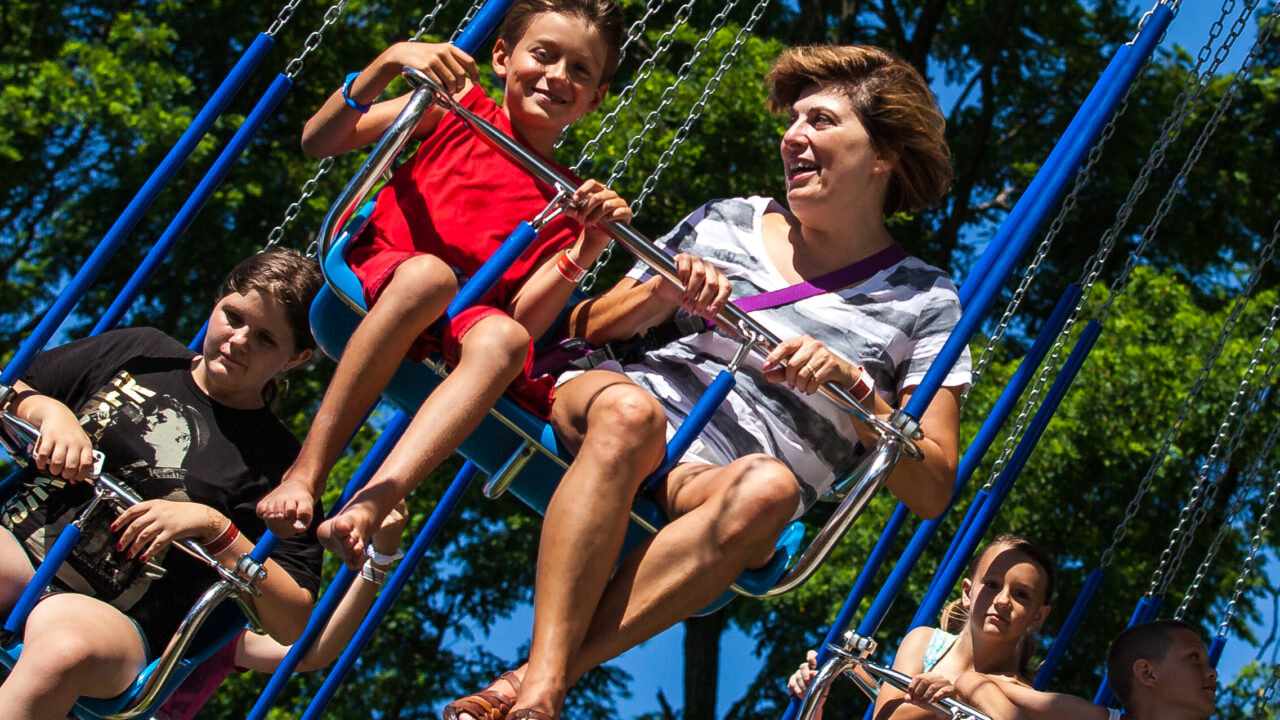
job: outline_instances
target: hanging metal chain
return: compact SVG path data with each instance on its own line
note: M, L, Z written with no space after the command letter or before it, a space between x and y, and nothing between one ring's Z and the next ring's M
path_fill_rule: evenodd
M1247 368L1230 405L1220 424L1214 442L1201 466L1197 479L1179 515L1178 523L1170 534L1168 544L1161 555L1158 566L1152 575L1147 597L1156 597L1162 594L1168 583L1166 576L1172 577L1171 563L1176 551L1180 557L1179 546L1190 542L1188 531L1195 531L1193 523L1205 494L1208 477L1228 438L1227 434L1233 425L1244 398L1248 396L1260 360L1280 318L1280 303L1276 304L1260 341L1251 355Z
M1105 262L1114 248L1116 239L1148 185L1151 173L1162 165L1167 149L1180 133L1181 126L1205 88L1194 68L1174 109L1166 119L1141 171L1119 211L1115 222L1103 235L1098 249L1087 263L1080 283L1082 295L1065 323L1032 386L989 474L983 489L990 490L1016 447L1051 375L1056 372L1063 348L1091 295ZM1152 239L1158 222L1148 227L1149 232L1130 256L1117 285L1106 302L1105 309L1125 290L1130 275ZM1180 183L1174 182L1164 197L1172 198L1180 188ZM1099 313L1098 320L1105 325L1106 315ZM1256 54L1259 44L1255 43L1250 56ZM1252 63L1247 58L1241 71ZM1189 173L1190 167L1184 164L1184 170ZM1234 36L1225 41L1234 43ZM1215 66L1208 72L1217 72Z
M1270 677L1265 687L1259 692L1257 702L1254 707L1253 716L1254 720L1263 720L1268 714L1270 709L1274 707L1272 703L1278 686L1280 686L1280 664L1272 664Z
M619 50L619 56L620 60L626 57L631 44L637 40L647 27L647 23L656 10L662 6L664 0L648 0L645 10L642 16L629 26L626 37Z
M607 184L613 184L625 173L630 162L644 145L650 132L659 124L662 112L674 102L677 92L691 76L696 64L706 52L714 36L726 23L729 12L736 7L738 0L728 0L710 24L707 32L696 43L689 58L678 69L674 81L665 87L657 104L646 113L640 131L631 137L622 156L613 166ZM639 205L643 204L646 193L642 191L632 204L632 212L638 212ZM703 97L707 94L704 88ZM690 113L696 112L691 108Z
M759 0L747 21L740 29L727 53L722 57L719 65L686 115L685 119L660 157L654 169L647 175L640 191L631 203L632 213L638 213L648 195L653 191L663 171L671 161L677 148L684 142L692 125L701 115L708 99L716 90L725 72L733 65L741 48L768 6L770 0ZM690 76L695 63L704 55L715 33L726 24L728 12L736 5L738 0L732 0L713 20L710 29L695 45L690 58L677 70L677 82L665 89L659 107L647 114L641 131L628 145L627 153L614 165L609 182L613 183L624 172L639 146L637 142L656 125L661 110L674 98L676 89ZM614 246L612 241L605 249L585 277L581 286L586 293L593 287L601 270L611 258Z
M1162 199L1151 221L1145 229L1134 254L1130 256L1115 288L1098 313L1099 322L1106 323L1115 297L1124 291L1132 269L1138 262L1137 255L1151 242L1164 218L1170 210L1176 197L1180 194L1192 169L1198 160L1209 140L1215 133L1219 123L1233 102L1243 82L1251 75L1255 63L1280 17L1280 3L1259 30L1255 42L1228 85L1213 112L1171 184L1169 190Z
M638 89L652 74L656 68L657 59L666 53L674 41L676 31L687 23L692 10L693 0L689 0L676 11L672 24L659 39L652 54L641 63L632 82L619 93L616 105L603 119L594 137L584 144L577 162L570 168L575 174L594 158L603 137L612 132L616 126L619 114L624 108L628 107L634 98Z
M1127 533L1128 527L1139 511L1141 503L1153 483L1158 470L1162 465L1203 389L1210 374L1221 354L1265 268L1273 257L1277 243L1280 239L1280 220L1273 229L1272 239L1264 247L1259 261L1236 299L1233 307L1183 401L1175 420L1165 435L1134 495L1128 504L1123 518L1114 531L1111 544L1101 556L1100 567L1107 568L1113 560L1116 549Z
M463 19L459 23L450 37L450 43L454 42L475 16L483 3L483 0L476 0L471 6L465 14Z
M1242 476L1243 480L1235 498L1224 515L1224 519L1183 596L1182 600L1174 615L1175 619L1184 619L1191 603L1198 595L1200 586L1209 571L1214 565L1219 552L1236 521L1239 514L1248 501L1257 472L1254 466L1260 464L1260 458L1250 462L1250 466ZM1216 464L1216 478L1210 483L1209 492L1193 520L1192 535L1196 526L1203 524L1208 508L1212 503L1221 479L1229 466L1229 460L1234 455L1252 420L1260 410L1269 391L1280 357L1280 351L1276 351L1273 356L1263 380L1259 383L1249 407L1241 421L1233 432L1231 443L1222 461ZM1172 578L1180 564L1189 543L1183 543L1171 566L1168 576ZM1275 427L1267 442L1273 442Z
M747 21L740 29L716 70L705 85L701 94L693 105L652 171L646 177L641 190L632 205L633 211L637 211L655 187L662 173L674 158L676 151L687 138L693 124L700 118L710 97L716 92L726 72L733 66L742 47L769 5L770 0L759 0Z
M304 42L302 52L288 63L284 74L292 81L302 69L306 57L322 43L323 37L323 32L339 19L346 5L346 0L341 0L326 11L323 17L321 26L310 34Z
M303 204L314 192L320 179L332 168L335 160L331 157L326 157L319 162L315 174L303 184L300 196L285 210L282 220L269 233L263 250L277 246L283 237L285 229L299 214ZM314 257L318 249L318 240L313 240L305 252L308 257Z
M411 36L410 41L417 42L433 27L436 19L441 11L450 4L451 0L438 0L434 5L419 21L416 29L413 35ZM469 16L474 14L475 10L479 3L477 3L472 6Z
M1206 518L1209 509L1213 504L1221 486L1221 482L1253 419L1257 414L1266 398L1280 360L1280 347L1273 354L1269 365L1257 387L1238 424L1233 431L1228 447L1219 460L1210 469L1213 479L1208 482L1207 489L1203 500L1193 516L1191 525L1171 563L1160 591L1162 596L1180 567L1191 540ZM1242 492L1226 513L1226 520L1220 528L1184 595L1175 617L1182 619L1190 603L1198 594L1200 584L1215 560L1236 515L1245 502L1245 493Z
M301 0L289 0L281 9L277 17L264 34L274 37L292 17Z
M1229 631L1229 625L1234 616L1236 607L1252 575L1256 568L1265 533L1269 525L1272 513L1280 496L1280 471L1275 472L1273 488L1266 499L1264 510L1257 523L1240 575L1235 583L1232 596L1225 609L1223 619L1218 627L1217 636L1225 638ZM1280 430L1280 422L1275 427ZM1276 434L1273 428L1272 437Z
M1079 191L1091 180L1093 168L1100 157L1106 143L1114 133L1117 121L1127 110L1130 97L1136 88L1137 83L1131 83L1117 110L1105 126L1097 143L1093 146L1085 163L1077 173L1072 187L1029 265L1022 275L1022 279L973 368L971 384L962 395L961 402L965 402L973 387L977 385L995 350L1007 330L1008 325L1020 306L1054 240L1061 230L1067 217L1077 204ZM1201 76L1200 70L1213 52L1215 41L1222 31L1223 19L1233 12L1237 0L1227 0L1222 11L1211 27L1209 36L1200 50L1197 63L1188 74L1186 83L1174 103L1175 107L1191 107L1185 100L1198 85L1203 91L1203 77L1211 77L1226 56L1243 26L1241 22L1251 14L1252 6L1237 20L1238 29L1233 26L1233 34L1219 51L1221 56L1205 76ZM1159 137L1167 137L1169 131L1181 126L1181 117L1175 126L1172 113L1167 119ZM1146 13L1140 21L1135 36L1139 34L1150 13ZM1102 268L1098 263L1096 272ZM1150 59L1143 68L1150 65Z

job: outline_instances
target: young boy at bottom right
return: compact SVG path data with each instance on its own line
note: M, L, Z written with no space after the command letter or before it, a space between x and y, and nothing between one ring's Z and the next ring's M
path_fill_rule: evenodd
M1201 720L1214 714L1217 685L1217 672L1210 663L1208 653L1199 633L1191 625L1179 620L1159 620L1125 629L1113 641L1107 655L1107 672L1113 691L1123 704L1125 720Z

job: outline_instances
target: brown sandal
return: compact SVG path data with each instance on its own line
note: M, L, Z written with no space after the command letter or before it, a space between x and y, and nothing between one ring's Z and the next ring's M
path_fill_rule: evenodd
M513 671L506 671L484 689L476 693L451 702L442 709L443 720L458 720L463 713L479 720L505 720L520 691L521 681ZM503 681L507 682L515 691L515 695L508 695L495 689L496 684ZM531 720L541 720L535 717Z
M528 708L522 708L513 711L507 716L507 720L556 720L553 717L539 710Z

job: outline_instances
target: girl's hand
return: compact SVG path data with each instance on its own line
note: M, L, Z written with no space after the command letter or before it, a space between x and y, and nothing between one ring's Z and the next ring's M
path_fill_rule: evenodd
M629 224L632 218L632 212L627 202L615 192L596 180L588 179L574 193L570 198L565 209L565 214L579 222L584 227L583 236L584 250L589 250L596 254L608 243L610 236L600 227L600 223L613 222Z
M673 259L679 276L684 286L684 290L661 278L654 278L660 283L655 292L660 298L693 314L706 318L714 317L729 299L733 288L730 281L718 267L703 258L686 253L679 253Z
M813 394L825 382L833 382L844 387L851 387L857 380L857 367L828 350L822 343L807 335L802 335L782 342L767 356L762 366L765 379L774 382L785 382L790 388L806 394Z
M378 530L374 533L372 542L374 547L379 553L391 555L399 548L408 518L407 506L402 499L384 519Z
M956 696L956 688L950 680L941 674L929 672L924 672L913 677L906 691L908 701L914 703L923 705L937 702L943 699Z
M817 673L817 651L809 650L806 656L806 660L800 664L796 672L788 679L787 686L789 692L797 697L803 698L810 683Z
M389 48L389 61L400 66L408 66L421 70L451 95L455 95L465 89L468 79L474 84L480 83L476 63L472 57L451 43L400 42Z
M194 502L182 502L154 499L141 502L125 510L110 526L113 531L122 531L116 545L117 550L125 551L128 556L146 562L153 558L171 542L188 538L204 543L214 540L225 526L228 520L213 508Z
M48 412L39 427L40 435L31 452L37 470L74 482L85 481L89 476L94 464L93 442L81 427L76 417L69 412Z

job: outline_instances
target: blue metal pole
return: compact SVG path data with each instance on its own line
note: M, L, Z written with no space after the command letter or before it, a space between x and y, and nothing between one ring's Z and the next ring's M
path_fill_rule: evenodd
M389 610L396 597L408 581L416 567L471 483L479 474L479 468L468 461L463 466L428 519L423 529L375 602L367 616L302 716L302 720L318 720L357 658L372 637L374 631Z
M28 616L48 586L54 579L58 570L77 544L81 536L81 528L74 524L68 524L62 531L31 579L27 584L4 624L4 629L13 634L21 636Z
M1089 576L1068 617L1064 623L1049 652L1037 673L1033 685L1035 689L1043 691L1047 688L1066 653L1086 613L1091 606L1107 573L1101 568L1095 568Z
M1045 399L1034 415L1026 430L992 489L991 497L965 533L963 542L958 547L949 564L939 572L939 588L950 588L959 579L967 559L972 555L1028 460L1037 443L1099 336L1102 326L1095 321L1090 321L1064 364L1062 369L1047 393ZM916 616L934 618L941 608L942 602L936 599L944 594L935 593L929 606L922 605Z
M1080 292L1078 285L1071 284L1063 294L1049 320L1042 329L1032 347L1003 391L992 412L988 415L978 433L960 461L952 497L958 496L966 486L1022 393L1028 385L1079 298ZM869 636L876 632L924 551L946 516L946 512L921 524L872 604L857 631L860 635Z
M83 296L112 256L124 242L163 188L172 178L274 44L270 36L261 33L247 49L208 101L112 226L34 330L22 344L12 360L0 375L0 381L10 386L23 375L36 354L40 352Z
M119 295L93 328L91 335L96 335L114 327L185 232L265 121L269 118L277 105L292 86L292 81L283 74L279 74L226 146L144 259Z
M1053 343L1062 330L1069 316L1081 297L1082 291L1076 282L1067 286L1029 351L1009 381L960 462L958 477L964 478L966 483L987 451L1023 393L1034 377ZM950 561L956 548L974 517L986 501L989 494L980 490L975 496L938 567L943 569ZM937 592L939 575L935 575L930 582L926 595ZM932 622L932 618L917 618L912 627ZM945 594L950 593L950 585L940 591ZM975 447L979 448L977 456L973 454Z
M1011 230L999 234L989 243L973 266L959 290L962 306L966 306L983 283L989 271L1006 247L1013 232L1023 221L1029 204L1018 202L1001 225ZM1115 81L1116 77L1128 63L1131 56L1131 46L1121 45L1063 133L1063 137L1072 137L1095 119L1107 90ZM1053 167L1061 163L1067 144L1059 142L1054 147L1037 174L1027 188L1023 195L1032 195L1041 192L1045 175L1042 168Z
M903 411L914 418L920 418L960 354L966 349L968 341L977 329L1036 232L1065 190L1081 161L1095 141L1105 124L1102 118L1109 117L1160 38L1172 17L1172 12L1166 5L1159 5L1134 43L1130 61L1107 88L1092 122L1087 124L1078 135L1066 138L1067 147L1058 166L1042 168L1039 174L1047 174L1042 191L1035 194L1024 193L1018 204L1030 203L1025 220L1006 232L1007 222L997 234L1014 233L997 261L983 279L981 287L976 291L957 325Z
M1209 649L1209 659L1211 666L1216 669L1223 653L1227 639L1224 635L1217 635L1214 638Z
M521 222L476 272L459 290L446 309L446 316L452 318L481 300L496 284L507 270L529 247L537 237L537 232L529 222Z
M490 0L484 4L464 30L460 33L454 44L469 54L474 56L480 48L481 44L489 37L501 22L514 0Z
M642 491L650 490L659 483L676 464L710 421L712 417L736 384L735 376L727 370L721 370L717 376L700 397L673 435L667 446L663 461L658 468L645 479L641 487Z

